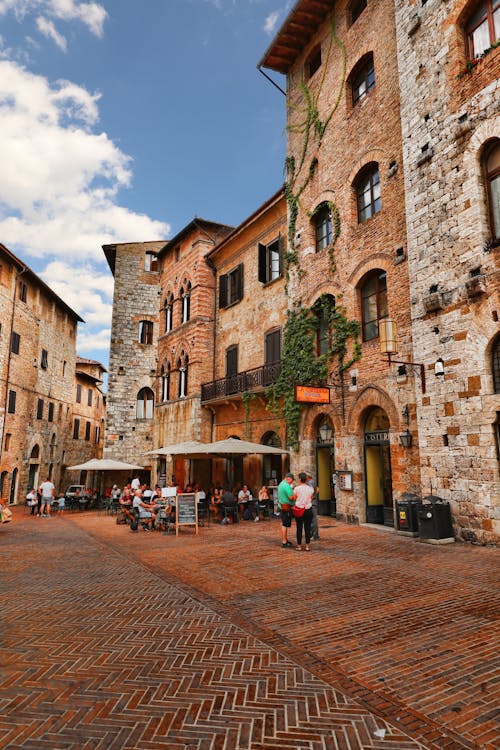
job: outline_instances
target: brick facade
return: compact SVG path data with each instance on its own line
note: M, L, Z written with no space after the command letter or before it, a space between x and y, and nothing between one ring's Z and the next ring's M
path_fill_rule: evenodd
M0 467L1 498L10 503L23 503L29 486L38 486L49 475L59 491L73 479L65 471L65 467L91 457L84 441L71 439L74 414L74 387L76 375L76 341L77 325L81 318L68 306L34 273L4 246L0 244L0 372L1 380L0 413L1 446ZM94 419L101 424L105 412L101 393L101 403Z

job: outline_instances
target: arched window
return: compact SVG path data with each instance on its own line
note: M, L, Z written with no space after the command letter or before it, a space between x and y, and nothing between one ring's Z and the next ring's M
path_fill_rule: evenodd
M36 444L32 449L30 456L30 460L32 460L39 459L40 455L40 449L38 445Z
M331 295L325 295L314 304L313 309L317 318L317 354L320 356L328 353L331 343L331 337L330 314L335 308L335 298Z
M353 106L366 97L369 92L375 85L375 78L373 54L371 53L367 55L357 64L350 77L350 86Z
M154 396L153 391L149 388L145 387L145 388L140 389L137 395L136 408L136 419L153 419L154 401Z
M362 311L362 326L363 340L366 341L379 337L379 320L388 317L387 290L387 283L386 272L381 270L377 270L366 276L360 288Z
M138 340L140 344L151 345L153 342L153 322L145 320L139 322L139 329Z
M177 362L177 368L179 373L178 388L178 397L181 398L185 397L187 395L188 381L188 374L189 358L183 350Z
M315 244L316 252L319 252L331 245L333 237L332 220L332 216L331 209L327 202L319 206L315 212L313 218L313 222L315 234Z
M165 333L171 332L173 328L173 296L170 292L167 296L164 307L165 313Z
M354 185L356 194L358 221L360 223L364 223L375 214L381 210L381 199L379 169L377 163L371 163L362 170L356 179Z
M500 393L500 336L498 336L493 344L491 360L492 373L494 386L494 393Z
M484 0L480 2L473 3L473 8L466 24L465 29L467 41L467 53L468 59L472 60L480 56L496 42L500 37L500 0Z
M185 287L181 289L182 315L181 322L186 323L190 318L190 304L191 286L191 282L185 282Z
M500 140L496 139L488 145L484 153L483 160L483 165L487 190L487 201L488 205L491 236L492 240L500 240Z
M171 367L170 363L167 363L166 367L162 366L161 371L161 401L166 402L170 400L170 385Z

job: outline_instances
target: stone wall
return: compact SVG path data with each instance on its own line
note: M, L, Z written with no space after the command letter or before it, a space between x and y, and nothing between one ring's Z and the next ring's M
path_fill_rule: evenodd
M456 532L462 539L485 543L497 541L500 528L500 490L498 460L493 426L500 408L500 396L493 394L489 348L498 331L499 292L498 249L484 249L490 234L481 164L481 151L488 140L500 136L500 49L492 50L470 74L460 75L466 63L462 22L468 7L464 2L431 2L421 6L396 1L402 125L407 198L408 258L410 273L414 352L415 360L426 364L428 375L427 394L418 401L422 491L450 500ZM444 360L444 376L434 376L434 362Z

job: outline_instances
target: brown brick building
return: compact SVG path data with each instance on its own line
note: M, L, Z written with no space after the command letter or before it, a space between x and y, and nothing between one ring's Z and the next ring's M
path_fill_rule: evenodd
M209 380L202 385L201 402L205 412L211 415L213 440L235 437L282 448L286 445L285 423L280 415L269 411L265 390L277 380L281 365L281 339L286 317L284 258L286 243L286 206L281 189L223 240L209 253L208 260L215 270L216 300L214 337L214 352ZM270 485L283 477L282 456L234 458L228 462L215 460L212 475L214 481L232 486L244 481L256 490L263 482Z
M0 496L11 503L24 502L28 487L38 486L48 475L59 490L63 489L67 480L64 475L65 466L98 454L98 446L93 444L89 452L83 439L73 440L75 380L85 379L86 385L95 392L97 380L95 369L104 370L98 363L93 363L86 375L77 373L76 339L77 325L82 319L65 303L30 269L3 245L0 245L0 381L1 385L0 408ZM93 413L87 418L101 428L105 411L102 396L99 405L94 401Z

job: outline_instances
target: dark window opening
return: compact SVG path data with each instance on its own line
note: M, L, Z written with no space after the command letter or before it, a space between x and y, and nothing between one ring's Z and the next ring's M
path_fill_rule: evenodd
M81 384L77 384L76 387L76 403L81 403L82 395L82 388Z
M25 282L21 281L20 283L19 290L19 295L20 299L23 303L27 301L27 286Z
M11 352L15 354L19 354L20 348L20 335L12 330L11 339Z
M219 282L219 308L225 308L240 301L243 297L243 264L240 264L229 273L221 276Z
M350 19L352 25L359 17L363 11L367 6L367 0L355 0L351 3L349 11L350 13Z
M43 419L44 402L42 399L38 399L37 404L37 413L36 418L39 420Z
M158 270L158 261L156 253L150 252L145 252L145 261L144 270L150 272Z
M144 320L139 322L139 333L138 340L140 344L149 345L153 344L153 323L150 321Z
M47 350L43 349L42 348L41 355L41 360L40 364L41 368L46 369L48 368L48 354Z
M322 62L322 58L321 45L317 45L312 51L308 57L306 62L305 69L305 73L307 78L311 78L321 66Z
M269 244L258 243L258 280L263 283L268 283L282 276L282 263L281 236Z
M77 418L74 419L73 428L73 439L79 439L80 425L80 420Z
M50 402L48 406L48 422L53 422L54 418L54 403Z

